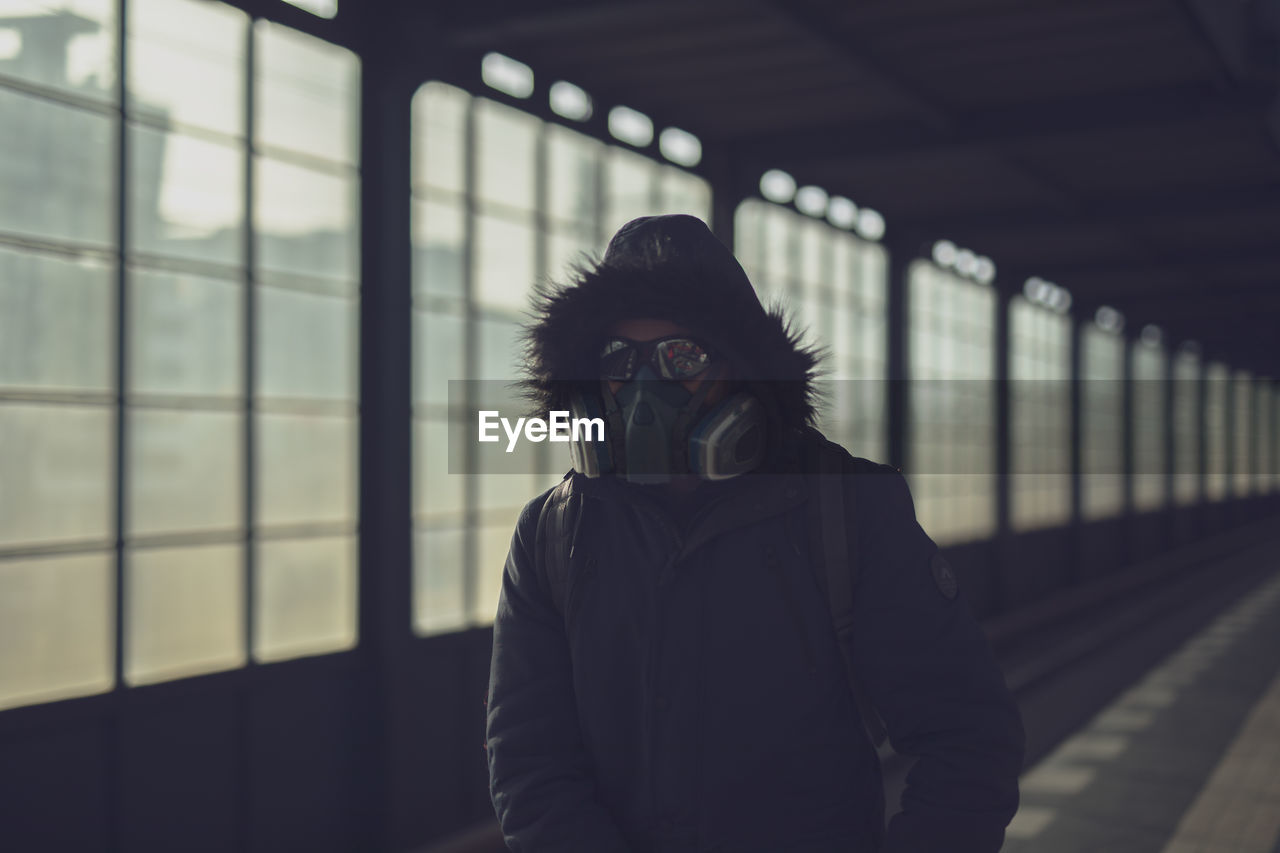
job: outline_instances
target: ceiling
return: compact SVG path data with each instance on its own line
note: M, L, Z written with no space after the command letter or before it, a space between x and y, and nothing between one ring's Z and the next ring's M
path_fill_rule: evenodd
M708 174L749 194L764 170L774 167L884 213L891 247L917 252L942 237L992 258L1010 287L1035 274L1069 288L1078 306L1115 305L1135 324L1157 323L1175 340L1196 339L1208 355L1280 377L1280 0L703 0L635 2L520 1L414 5L409 30L428 30L461 54L496 50L531 65L541 80L564 79L585 87L599 103L628 105L701 137Z

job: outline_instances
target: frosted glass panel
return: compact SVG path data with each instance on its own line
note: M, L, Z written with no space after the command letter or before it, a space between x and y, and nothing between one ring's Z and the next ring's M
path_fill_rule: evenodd
M594 228L598 209L599 165L604 146L596 140L553 125L548 125L546 134L548 174L547 178L548 214L558 220Z
M0 545L13 546L76 540L102 540L114 534L112 515L114 491L110 478L113 449L115 413L107 407L10 404L0 405Z
M480 199L499 203L522 210L532 210L534 206L534 191L536 138L541 121L527 114L481 98L475 102L476 122L476 195Z
M245 664L244 633L243 548L237 544L195 547L131 550L127 556L125 576L125 679L131 684L144 684L236 667Z
M514 321L486 318L475 322L474 327L479 339L477 374L471 378L491 380L513 380L519 376L522 363L522 349L519 338L520 326Z
M527 296L537 276L534 264L534 248L535 232L531 225L483 215L476 218L475 300L478 304L517 312L527 308Z
M664 212L655 202L654 183L656 165L646 157L619 149L610 148L606 159L604 229L606 234L611 235L626 222L636 217Z
M130 251L238 265L243 256L244 178L245 153L237 148L189 136L138 127L130 127L131 208Z
M161 120L202 127L232 135L244 134L245 14L228 5L190 0L129 0L129 108L135 113Z
M416 354L414 369L414 405L446 406L448 402L448 381L465 379L463 372L464 321L462 316L431 312L414 312Z
M129 343L130 393L143 393L236 396L242 388L243 330L243 288L237 283L180 273L134 271L130 278L131 333Z
M460 521L465 508L463 489L469 475L449 472L450 461L461 462L465 451L464 436L470 435L461 423L449 430L445 421L433 418L414 420L414 512L416 517L443 516Z
M660 180L661 206L664 213L683 213L697 216L705 221L709 219L711 207L711 192L709 184L700 177L672 167L662 167Z
M457 528L419 530L414 537L415 556L414 567L414 628L418 634L430 634L459 629L465 625L466 615L464 603L465 585L465 565L463 557L464 530Z
M412 206L413 252L413 275L415 294L452 297L461 299L465 293L464 269L465 253L463 208L458 205L414 199Z
M464 190L466 149L465 140L465 125L470 96L461 89L438 82L429 82L419 88L413 99L413 114L412 181L415 186L427 185L459 193Z
M558 282L568 281L571 277L571 268L576 265L590 265L594 260L599 258L601 254L597 249L596 241L587 233L581 233L577 235L552 233L547 236L547 264L545 275L552 280Z
M243 413L230 412L143 410L134 408L127 412L130 475L126 480L130 500L126 516L130 535L233 529L242 527Z
M257 548L256 575L255 658L265 662L352 648L356 639L356 541L351 536L290 541L262 541Z
M347 400L355 399L356 325L356 305L347 299L260 286L256 293L259 312L257 393L263 397L284 397Z
M335 280L329 287L340 292L346 291L358 275L357 221L358 217L358 183L350 177L339 176L260 157L255 159L256 189L254 219L257 235L258 267L263 270Z
M81 555L0 561L0 709L106 691L112 687L114 676L114 555L98 553Z
M115 120L19 93L0 87L0 116L4 116L6 131L0 134L0 231L46 238L60 238L102 246L110 246L114 238L114 204L112 187L114 179Z
M504 568L516 520L517 512L507 522L478 527L475 532L478 558L475 570L474 591L471 617L477 624L491 624L497 611Z
M114 386L112 368L114 301L114 273L110 268L95 262L80 262L0 248L0 386L12 388L107 391Z
M115 34L116 30L115 0L11 0L0 7L0 13L6 18L28 19L27 25L14 28L18 37L10 40L3 73L40 85L103 101L114 102L116 74Z
M255 101L255 142L345 164L357 164L359 152L358 106L360 75L358 59L346 49L260 19L254 24L257 55Z
M356 514L355 479L355 422L353 418L304 415L263 414L257 417L257 477L258 515L255 523L262 525L323 522L353 522Z

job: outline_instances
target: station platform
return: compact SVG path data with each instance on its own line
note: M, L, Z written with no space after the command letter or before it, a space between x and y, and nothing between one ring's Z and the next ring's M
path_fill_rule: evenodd
M1273 567L1232 602L1026 772L1021 782L1022 806L1007 831L1006 853L1280 853L1280 560L1272 559Z

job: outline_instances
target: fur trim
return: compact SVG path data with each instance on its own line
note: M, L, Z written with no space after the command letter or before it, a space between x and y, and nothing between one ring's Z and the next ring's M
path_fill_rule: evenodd
M566 284L542 283L535 285L531 321L524 329L526 379L521 384L538 413L567 409L574 390L598 387L597 356L610 328L619 321L638 318L664 319L690 329L727 357L736 376L764 401L774 423L787 429L813 426L818 400L814 383L824 351L802 346L799 333L777 305L764 308L735 261L733 270L713 282L689 269L653 270L602 263L577 265Z

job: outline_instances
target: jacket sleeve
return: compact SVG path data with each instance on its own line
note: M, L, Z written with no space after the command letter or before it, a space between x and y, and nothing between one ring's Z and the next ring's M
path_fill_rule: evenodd
M854 477L858 484L860 567L853 654L858 672L881 715L897 753L918 757L907 778L901 810L888 826L883 849L887 853L944 850L954 853L997 853L1003 842L1004 830L1019 805L1017 781L1023 760L1024 738L1021 717L982 632L937 547L917 523L909 490L901 474L886 467L882 472Z
M591 761L582 741L577 714L570 656L562 618L536 572L533 554L539 514L546 495L527 504L518 521L507 558L494 628L486 726L486 744L492 802L509 849L518 853L611 853L629 850L615 821L596 800Z

